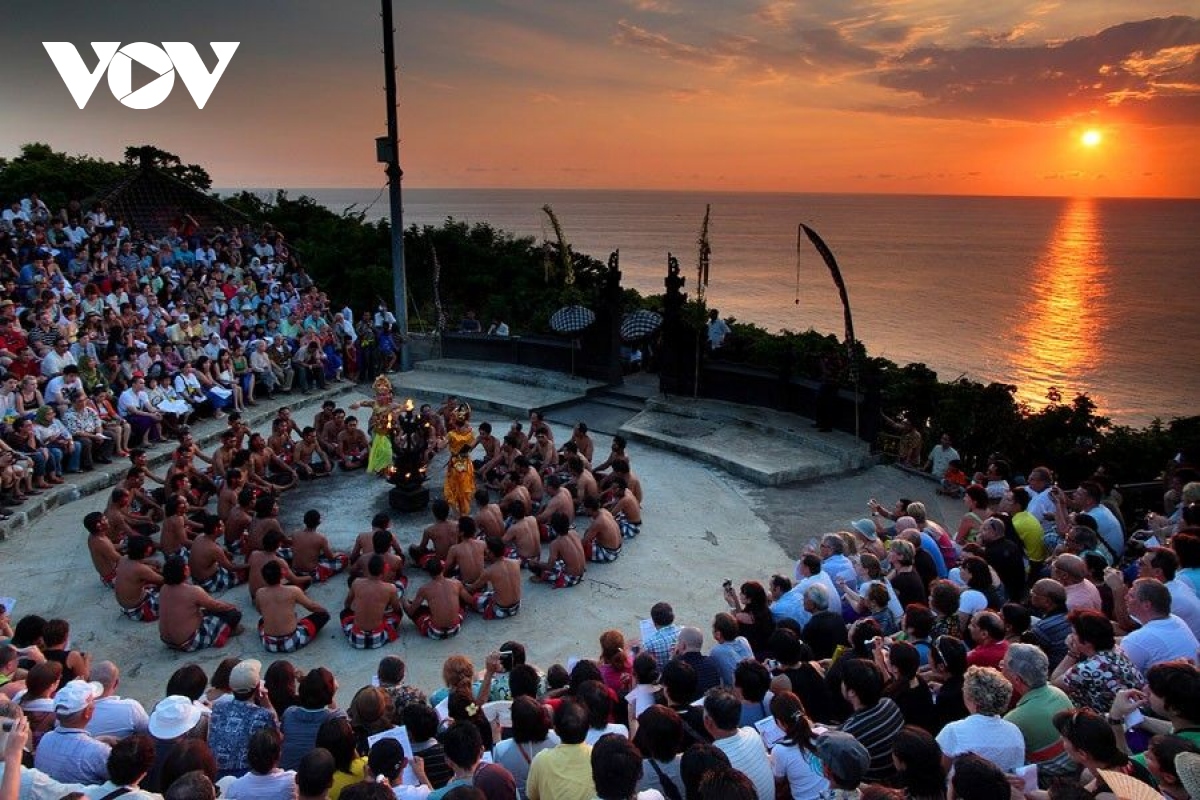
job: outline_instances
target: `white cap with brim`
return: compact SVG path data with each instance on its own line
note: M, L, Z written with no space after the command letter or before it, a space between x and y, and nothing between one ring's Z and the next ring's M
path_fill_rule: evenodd
M97 682L89 682L77 679L69 682L57 691L54 697L54 709L56 714L61 717L71 716L84 710L103 694L104 690L103 686Z
M164 697L156 706L150 715L148 729L150 734L159 740L171 740L181 736L194 728L203 715L202 709L194 704L188 697L178 695Z
M245 659L234 666L230 673L229 686L233 692L248 692L254 690L258 685L261 679L261 673L262 663L256 659Z

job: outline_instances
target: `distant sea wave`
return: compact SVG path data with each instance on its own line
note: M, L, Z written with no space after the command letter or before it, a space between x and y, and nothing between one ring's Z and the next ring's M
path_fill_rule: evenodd
M1200 340L1200 284L1196 266L1200 245L1200 200L1163 200L551 190L408 190L404 190L404 225L439 225L448 217L469 222L485 222L518 235L552 236L541 207L552 205L574 250L602 259L619 247L625 284L645 293L662 293L668 250L678 256L694 292L697 238L706 203L712 204L709 304L727 315L774 330L811 328L842 335L841 309L835 289L815 252L805 243L797 275L796 227L801 221L818 231L837 256L849 290L856 331L871 353L902 363L923 361L947 380L962 376L1017 384L1020 398L1039 407L1052 386L1068 397L1086 391L1104 412L1125 425L1200 413L1200 376L1193 349ZM291 197L307 194L338 213L351 206L377 219L388 215L387 196L370 189L291 189Z

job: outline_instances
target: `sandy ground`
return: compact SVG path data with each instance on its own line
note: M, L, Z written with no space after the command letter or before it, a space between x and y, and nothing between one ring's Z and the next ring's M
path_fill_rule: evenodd
M866 515L866 501L873 496L888 505L901 495L928 502L933 516L956 525L961 512L956 502L941 510L930 483L884 466L853 475L785 488L760 488L682 456L642 447L631 447L634 469L643 482L646 496L641 537L626 543L621 558L613 564L591 565L583 585L559 591L528 583L521 613L513 619L486 622L471 614L457 638L439 643L419 637L407 619L400 641L376 651L352 650L335 624L345 596L344 579L313 588L309 594L334 614L334 620L315 642L290 658L301 669L322 665L332 669L340 682L339 703L348 704L356 689L368 683L382 655L399 654L409 665L409 681L430 691L441 685L441 663L450 654L465 653L481 668L486 654L508 638L525 643L531 662L543 667L573 657L596 657L600 632L614 627L636 637L639 621L658 600L672 603L678 623L695 625L707 634L713 614L726 609L721 593L722 580L766 579L773 573L789 574L796 555L810 538ZM184 655L167 650L159 641L156 624L138 624L120 617L112 592L101 587L86 550L82 516L105 505L107 492L56 509L0 545L0 595L16 598L15 618L32 613L71 620L73 647L116 662L124 672L120 692L150 705L161 696L171 672L192 660L209 672L227 656L252 657L271 662L252 631L258 617L243 586L220 595L243 609L248 631L223 649ZM386 483L357 472L307 484L284 496L281 516L285 529L295 529L307 508L323 512L323 529L336 548L349 549L356 534L370 529L371 515L386 508ZM431 521L430 514L393 514L393 529L403 544L418 541L421 529ZM430 487L439 494L445 454L430 465ZM609 439L597 436L596 453L608 452ZM559 441L570 432L556 425ZM417 573L410 588L421 584Z

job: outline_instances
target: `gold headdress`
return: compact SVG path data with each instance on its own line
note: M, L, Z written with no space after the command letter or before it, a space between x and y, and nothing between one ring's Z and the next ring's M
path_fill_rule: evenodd
M373 388L376 394L391 394L395 391L392 384L386 375L381 375L377 377L373 383Z
M459 421L465 421L470 419L471 411L471 407L466 402L460 402L455 406L453 414L454 418Z

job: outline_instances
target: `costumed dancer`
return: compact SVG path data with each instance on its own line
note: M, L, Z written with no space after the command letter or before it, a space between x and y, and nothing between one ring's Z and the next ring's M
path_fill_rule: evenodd
M373 383L375 397L373 401L361 401L351 404L348 408L355 409L369 405L372 411L369 422L369 428L372 436L367 468L370 473L381 474L393 465L392 433L394 408L393 403L393 387L387 376L381 375Z
M475 488L474 465L469 455L475 446L476 440L470 421L471 409L467 403L459 403L454 409L452 416L454 427L447 435L449 458L443 492L446 502L462 516L469 515Z

